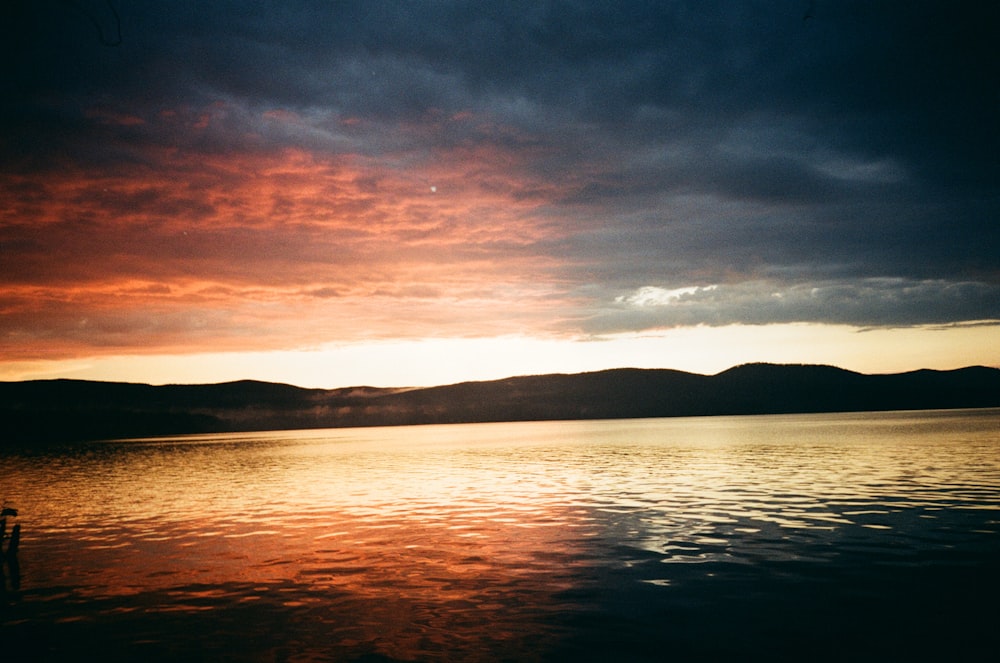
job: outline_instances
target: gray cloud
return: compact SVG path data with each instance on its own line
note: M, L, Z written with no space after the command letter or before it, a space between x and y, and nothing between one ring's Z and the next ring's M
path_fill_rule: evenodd
M914 281L896 278L878 278L848 281L822 281L788 286L768 281L751 281L734 284L698 285L671 289L648 285L614 297L601 312L586 320L584 326L588 332L597 334L701 324L716 326L733 324L804 323L846 324L862 327L900 327L930 324L948 324L957 320L986 321L1000 319L1000 286L976 282Z
M525 190L508 192L512 200L557 191L536 213L565 229L559 238L536 242L529 250L561 261L555 275L572 290L601 293L589 300L597 308L648 285L718 283L719 288L663 308L612 306L587 323L596 330L679 324L808 320L870 325L944 323L1000 317L994 303L1000 283L1000 90L1000 8L977 2L817 2L808 22L802 19L808 2L417 2L120 2L123 44L113 49L100 43L90 22L53 0L6 8L0 82L0 174L40 172L69 158L82 168L142 161L148 146L180 146L193 152L264 151L295 147L327 154L356 153L372 158L423 157L436 149L479 144L531 155L520 164ZM189 130L207 115L214 120L204 132ZM104 22L101 4L80 2ZM475 122L442 121L467 112ZM290 112L283 121L267 112Z

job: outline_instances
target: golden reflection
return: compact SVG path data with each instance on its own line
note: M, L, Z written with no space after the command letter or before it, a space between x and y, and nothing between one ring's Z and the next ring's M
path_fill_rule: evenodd
M503 424L202 436L90 445L85 453L39 462L2 458L4 475L19 477L9 498L20 507L31 553L24 584L69 589L72 600L88 607L73 618L96 619L126 611L224 617L240 606L260 617L280 614L282 627L296 633L304 655L355 654L359 648L404 660L439 658L446 652L462 652L463 660L532 659L532 653L559 645L569 616L594 608L609 577L628 572L628 582L668 592L704 564L709 576L723 569L792 561L825 564L849 550L893 550L896 556L914 555L943 536L936 524L937 514L1000 507L1000 456L996 447L997 411L982 413L915 413Z

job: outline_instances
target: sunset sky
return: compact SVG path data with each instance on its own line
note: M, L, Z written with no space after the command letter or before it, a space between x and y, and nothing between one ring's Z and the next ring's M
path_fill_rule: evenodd
M250 378L321 387L428 385L532 373L573 372L625 366L677 368L706 374L751 361L826 363L870 373L1000 363L1000 10L996 3L837 1L498 2L14 0L0 11L0 380L66 377L155 383L198 383Z

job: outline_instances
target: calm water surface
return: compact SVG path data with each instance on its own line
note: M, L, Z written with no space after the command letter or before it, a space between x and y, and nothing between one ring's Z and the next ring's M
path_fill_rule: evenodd
M0 496L19 509L22 532L19 575L8 571L0 604L3 646L26 646L38 659L343 661L776 660L974 660L993 655L1000 593L1000 410L495 424L276 432L105 442L49 451L4 451L0 457Z

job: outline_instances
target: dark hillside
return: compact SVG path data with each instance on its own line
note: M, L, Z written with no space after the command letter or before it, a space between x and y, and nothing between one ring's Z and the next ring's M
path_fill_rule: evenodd
M834 367L817 365L792 365L752 364L735 367L714 376L714 407L735 414L786 413L880 409L876 403L879 394L868 385L868 376Z
M749 364L708 376L670 370L620 369L570 375L562 374L519 377L417 389L384 389L363 387L323 390L252 381L205 385L151 385L63 380L0 383L0 415L4 440L27 444L188 433L358 426L501 421L662 417L679 416L987 407L1000 406L1000 368L972 367L950 371L923 370L893 375L866 375L829 366Z
M670 370L617 369L599 372L569 375L563 374L519 377L487 382L471 382L411 391L380 399L401 422L414 423L579 419L622 418L661 416L700 413L710 377Z

